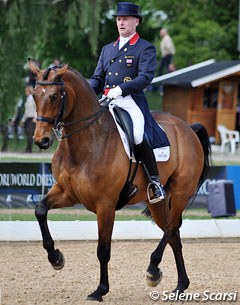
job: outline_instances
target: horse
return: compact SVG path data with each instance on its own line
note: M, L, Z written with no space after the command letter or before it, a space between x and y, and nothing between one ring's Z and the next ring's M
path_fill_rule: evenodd
M125 185L129 170L129 158L125 151L112 115L106 107L100 107L98 98L87 81L79 72L67 65L41 70L33 59L29 59L29 68L37 76L37 80L33 95L36 104L37 118L34 141L41 149L48 149L51 145L53 137L53 131L60 140L52 159L52 171L56 181L44 198L36 205L35 214L39 224L43 241L43 246L48 254L48 259L54 269L59 270L64 267L64 257L61 251L55 248L47 223L47 214L50 209L68 207L81 203L90 211L96 213L98 226L98 234L97 255L100 265L100 277L98 286L86 299L103 302L103 298L109 291L108 265L110 258L112 233L119 195ZM158 163L158 168L166 193L166 199L150 205L146 190L148 186L143 168L140 163L136 171L134 182L138 189L136 195L125 204L131 205L145 201L146 207L145 213L150 216L163 232L163 236L156 248L152 253L146 273L146 279L149 286L154 287L159 283L162 277L162 272L159 267L166 245L170 245L174 254L178 277L177 285L174 292L179 294L188 288L190 282L186 272L182 251L182 247L179 229L182 223L182 214L190 199L194 197L206 174L210 163L210 145L208 135L204 126L200 124L189 125L175 116L160 112L153 112L154 118L162 127L166 133L170 143L171 153L168 161Z

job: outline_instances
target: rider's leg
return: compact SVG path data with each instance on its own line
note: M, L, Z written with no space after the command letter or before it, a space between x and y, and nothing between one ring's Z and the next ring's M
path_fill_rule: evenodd
M136 145L136 149L138 156L143 165L145 173L147 177L151 187L153 194L153 199L150 200L150 203L154 203L165 199L165 192L160 182L160 180L156 161L154 153L150 143L148 141L144 136L142 143L138 145Z
M142 163L144 167L144 171L152 189L154 198L149 203L154 203L161 200L165 199L165 193L161 185L158 172L157 165L154 153L152 148L150 144L144 137L144 128L145 122L143 114L140 109L130 95L125 97L121 97L116 99L110 102L126 110L130 115L132 119L133 124L134 142L136 146L136 153L138 154L138 158Z

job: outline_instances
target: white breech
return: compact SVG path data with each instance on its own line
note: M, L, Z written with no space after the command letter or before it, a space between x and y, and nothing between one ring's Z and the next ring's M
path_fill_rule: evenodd
M121 96L111 101L110 105L115 105L122 108L128 112L132 120L133 124L134 142L137 146L139 144L143 141L144 129L144 123L145 125L144 117L140 109L130 95L123 97Z

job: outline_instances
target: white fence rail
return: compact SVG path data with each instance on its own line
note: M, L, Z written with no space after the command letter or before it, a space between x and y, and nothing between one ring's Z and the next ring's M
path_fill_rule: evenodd
M180 230L182 238L240 238L240 219L212 219L210 220L184 220ZM54 240L97 240L98 235L97 230L97 221L49 221L49 228ZM160 239L164 233L151 221L116 221L114 225L113 236L113 240L156 239ZM0 224L0 241L37 241L42 240L40 230L37 221L2 221Z

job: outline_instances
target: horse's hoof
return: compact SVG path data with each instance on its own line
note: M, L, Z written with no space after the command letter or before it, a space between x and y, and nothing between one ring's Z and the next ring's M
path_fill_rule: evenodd
M58 250L59 254L58 255L58 259L53 263L52 264L53 269L56 270L60 270L64 267L65 263L65 259L63 253Z
M103 300L102 295L98 294L100 293L93 292L92 294L88 295L87 300L94 301L102 302Z
M159 284L162 279L163 275L161 271L160 272L160 269L158 273L154 275L152 274L148 271L147 272L146 277L147 285L151 287L155 287Z

